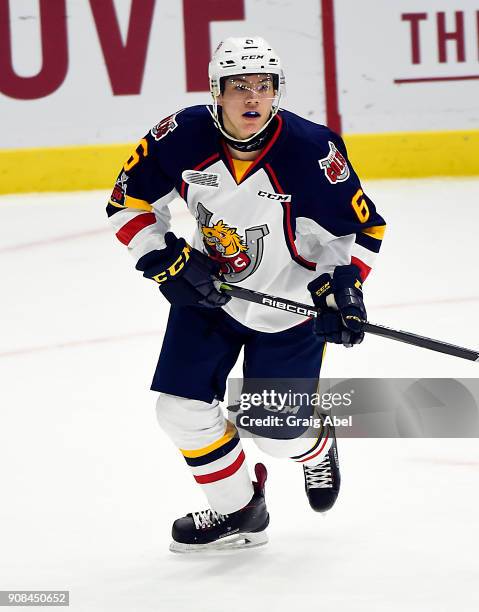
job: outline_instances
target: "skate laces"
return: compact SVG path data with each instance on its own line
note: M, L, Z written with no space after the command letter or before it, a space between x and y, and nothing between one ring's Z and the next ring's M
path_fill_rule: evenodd
M224 515L210 509L208 509L203 511L193 512L192 516L194 523L196 529L202 529L214 526L216 523L219 524L225 520L228 515Z
M330 459L329 454L327 454L321 463L316 466L309 467L307 466L303 466L308 489L313 488L332 488L333 483Z

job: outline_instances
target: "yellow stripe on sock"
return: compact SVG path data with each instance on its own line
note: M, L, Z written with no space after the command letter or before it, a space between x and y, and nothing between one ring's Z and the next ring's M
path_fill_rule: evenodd
M236 435L237 431L235 426L229 421L227 421L227 425L225 433L222 437L217 440L209 445L198 449L192 450L180 449L180 450L184 457L193 458L199 457L215 450L228 442Z

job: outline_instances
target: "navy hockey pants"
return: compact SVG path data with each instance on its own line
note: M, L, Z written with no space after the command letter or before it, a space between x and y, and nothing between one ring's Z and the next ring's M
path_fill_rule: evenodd
M318 379L321 367L324 345L312 331L313 321L309 320L286 330L274 333L259 332L246 327L232 318L222 309L209 309L193 306L182 307L172 306L161 351L151 387L151 390L210 403L216 398L224 400L227 377L237 360L242 347L244 347L243 375L245 379L289 378Z

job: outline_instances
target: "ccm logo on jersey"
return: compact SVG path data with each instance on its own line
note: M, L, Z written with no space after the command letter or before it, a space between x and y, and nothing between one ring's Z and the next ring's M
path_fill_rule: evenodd
M336 147L333 142L328 141L330 152L325 158L318 160L320 166L323 170L329 182L333 184L346 181L350 175L349 167L345 158Z
M284 202L291 202L291 195L287 194L283 194L271 193L264 191L260 190L257 194L258 196L273 200Z
M151 134L157 142L163 138L169 133L175 130L178 126L176 121L176 117L181 111L181 110L176 113L167 117L160 122L151 129Z
M306 316L317 317L317 311L289 304L268 298L262 298L262 303L280 309L290 312Z
M195 184L208 187L220 188L220 183L219 174L215 173L211 173L203 172L192 170L186 170L182 172L182 180L189 184Z

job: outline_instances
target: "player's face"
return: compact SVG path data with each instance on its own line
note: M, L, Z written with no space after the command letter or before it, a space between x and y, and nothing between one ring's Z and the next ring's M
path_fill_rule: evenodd
M272 76L268 74L249 74L229 77L226 81L223 95L218 96L218 102L222 107L223 120L226 131L234 137L240 139L245 139L255 134L263 127L270 117L272 105L275 95Z

